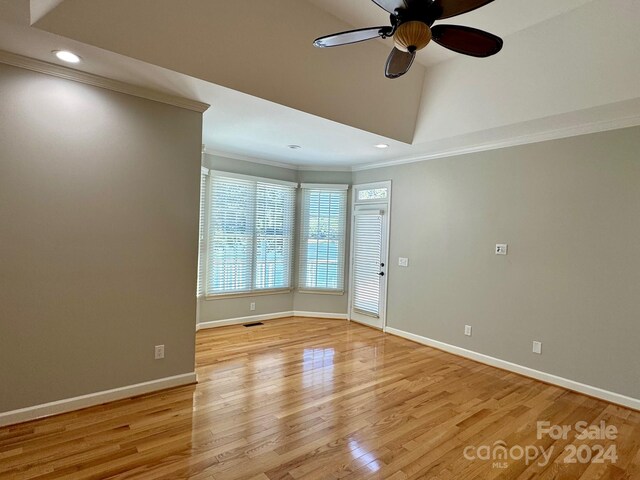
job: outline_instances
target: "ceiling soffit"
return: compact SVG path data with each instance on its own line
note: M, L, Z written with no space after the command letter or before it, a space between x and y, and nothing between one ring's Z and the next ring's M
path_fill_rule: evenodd
M192 0L187 3L170 0L91 0L65 0L35 24L38 28L271 101L305 112L406 143L412 143L424 77L424 66L418 65L400 79L391 81L384 78L383 69L390 48L377 42L368 42L337 49L317 49L312 46L313 39L321 35L350 28L347 24L309 3L297 0L234 2L218 0Z

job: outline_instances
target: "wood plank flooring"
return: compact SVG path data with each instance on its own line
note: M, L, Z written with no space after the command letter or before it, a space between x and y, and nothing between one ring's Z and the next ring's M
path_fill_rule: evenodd
M355 324L336 320L288 319L270 321L259 327L232 326L197 333L197 372L201 383L6 428L0 429L0 479L206 479L210 480L377 479L393 480L414 479L544 479L640 479L640 413L477 363ZM535 436L538 420L560 425L573 425L580 420L594 425L603 421L617 429L617 439L578 440L573 430L566 439ZM580 462L598 451L616 445L616 462ZM517 448L538 450L538 457L527 463ZM501 445L509 451L508 459L499 456ZM540 447L550 459L541 463Z

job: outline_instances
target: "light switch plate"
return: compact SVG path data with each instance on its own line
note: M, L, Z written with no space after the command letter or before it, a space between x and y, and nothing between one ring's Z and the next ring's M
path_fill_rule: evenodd
M472 327L469 325L465 325L465 327L464 332L466 336L472 336Z
M161 359L163 359L165 355L165 346L163 345L156 345L154 351L154 357L156 360Z
M507 255L508 251L508 245L506 244L496 244L496 248L495 253L497 255Z
M408 262L409 262L408 258L403 257L399 257L398 261L398 265L401 267L408 267Z
M540 354L541 354L542 344L541 342L537 341L533 341L533 353Z

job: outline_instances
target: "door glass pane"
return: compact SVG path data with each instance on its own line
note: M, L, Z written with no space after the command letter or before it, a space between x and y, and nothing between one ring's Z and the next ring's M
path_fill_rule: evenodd
M354 279L353 308L363 313L374 316L379 316L380 294L380 283L382 236L382 214L360 214L355 216L354 249Z
M358 198L357 197L358 201L375 200L383 200L387 198L388 190L386 187L380 188L366 189L358 190L357 194Z

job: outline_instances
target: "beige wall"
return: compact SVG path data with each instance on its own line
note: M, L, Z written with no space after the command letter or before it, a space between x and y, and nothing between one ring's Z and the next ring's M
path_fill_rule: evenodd
M190 372L194 370L195 287L197 255L197 218L202 114L0 64L0 270L0 412ZM166 345L166 359L154 361L154 345Z
M638 340L640 336L640 171L640 128L632 128L474 154L354 173L354 184L387 179L393 180L388 307L388 326L640 399ZM494 255L495 243L509 243L509 254L505 257ZM543 341L543 355L531 354L533 340ZM398 256L409 257L409 268L397 267ZM473 325L473 337L463 336L464 324Z
M201 323L239 318L250 316L296 311L347 314L348 295L305 294L294 291L290 293L231 297L216 299L201 299L198 303L198 322ZM203 159L203 165L208 168L221 171L303 183L336 183L351 184L351 172L300 171L241 160L237 160L216 155L204 154ZM295 256L293 276L295 285L297 277L297 267L298 235L295 240ZM299 215L297 215L296 233L299 229ZM255 311L250 310L250 303L255 303ZM298 196L298 213L300 210L300 196ZM347 231L347 254L349 237ZM345 279L346 286L349 279Z

